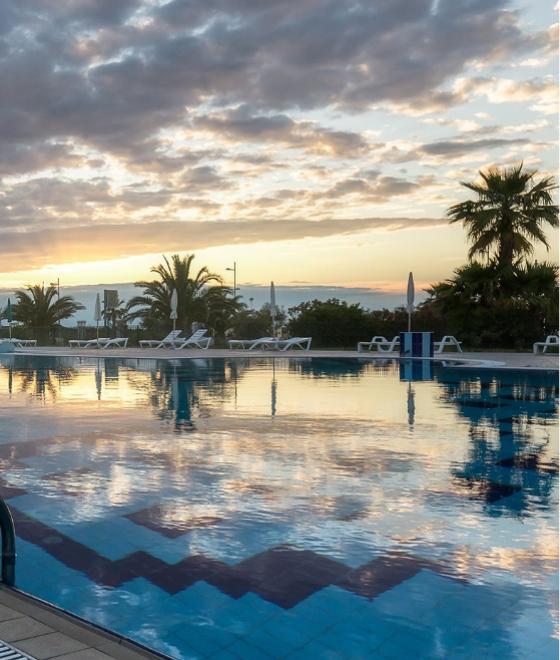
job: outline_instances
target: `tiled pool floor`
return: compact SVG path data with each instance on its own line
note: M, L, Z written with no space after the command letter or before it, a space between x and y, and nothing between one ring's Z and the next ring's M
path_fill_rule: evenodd
M348 360L198 360L173 363L16 357L0 362L0 492L13 510L18 536L18 585L38 596L177 658L504 658L557 658L557 390L555 374L411 368Z

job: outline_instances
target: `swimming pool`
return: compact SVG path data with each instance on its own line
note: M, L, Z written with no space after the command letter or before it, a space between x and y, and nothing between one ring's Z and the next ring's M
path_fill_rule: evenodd
M14 513L18 537L17 585L26 591L176 658L497 658L557 658L557 373L445 368L423 362L316 359L214 359L166 361L12 356L0 359L0 492Z

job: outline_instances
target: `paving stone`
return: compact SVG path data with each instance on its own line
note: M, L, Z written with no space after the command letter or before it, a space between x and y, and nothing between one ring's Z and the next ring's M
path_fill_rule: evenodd
M90 648L58 656L52 659L55 660L113 660L113 656L108 655L99 650Z
M38 636L30 639L14 642L13 645L22 651L31 655L40 660L45 660L76 651L87 648L85 644L60 633L57 632Z
M7 621L0 622L0 640L10 643L20 640L31 638L53 632L52 628L30 617L25 616Z

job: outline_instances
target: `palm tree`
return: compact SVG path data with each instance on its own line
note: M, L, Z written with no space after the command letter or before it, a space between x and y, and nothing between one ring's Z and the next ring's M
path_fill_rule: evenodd
M13 318L35 329L41 329L53 328L63 320L70 318L79 310L84 309L83 305L74 300L71 296L58 297L57 287L53 286L44 287L44 285L28 285L25 289L15 291L16 302L13 307Z
M456 269L452 277L442 282L433 285L426 290L430 296L429 302L436 301L444 312L472 303L485 306L489 306L498 295L501 283L496 264L487 265L474 261Z
M163 262L151 268L151 272L159 276L156 280L135 282L135 286L144 288L143 294L132 298L128 303L129 318L140 318L144 325L156 324L165 325L170 324L171 298L173 290L177 291L178 304L177 313L177 328L188 329L193 321L207 322L210 304L218 297L224 300L229 289L223 286L221 276L210 272L205 266L201 268L194 274L192 264L195 256L191 254L184 257L174 253L170 260L164 256Z
M116 306L104 308L101 313L106 326L110 327L114 336L116 335L117 327L119 325L121 330L126 330L126 325L129 317L127 304L122 300L118 300Z
M510 169L491 168L487 172L479 171L482 183L462 182L462 185L476 193L478 199L461 202L450 207L447 213L452 223L461 221L466 228L472 245L469 251L469 260L481 254L491 261L496 261L500 269L510 267L520 258L532 254L535 242L543 243L548 250L549 246L544 230L545 226L558 227L558 207L553 201L551 193L556 187L553 177L546 177L536 180L537 171L524 171L522 164Z

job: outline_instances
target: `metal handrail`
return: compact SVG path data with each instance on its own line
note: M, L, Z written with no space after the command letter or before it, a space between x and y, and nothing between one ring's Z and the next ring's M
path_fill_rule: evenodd
M15 582L16 543L15 538L15 528L12 515L7 505L4 500L0 497L0 528L2 539L1 551L2 553L1 576L1 582L10 586L14 586Z

